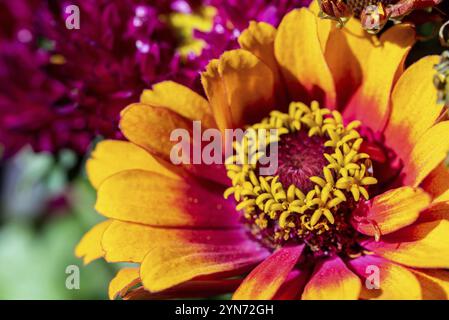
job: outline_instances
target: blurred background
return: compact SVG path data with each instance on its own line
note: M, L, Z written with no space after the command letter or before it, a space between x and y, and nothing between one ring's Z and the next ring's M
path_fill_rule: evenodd
M79 259L75 258L73 252L76 245L84 233L101 218L93 209L95 194L83 173L71 175L76 169L76 156L70 150L62 150L56 157L49 153L34 153L30 147L25 147L12 158L2 162L1 169L0 246L0 299L107 299L107 287L115 272L114 266L98 260L85 267ZM80 266L80 290L67 290L66 285L66 268L71 265Z
M310 0L116 0L0 0L0 299L107 299L107 287L118 268L103 261L95 261L84 268L82 261L74 257L74 249L84 233L102 219L94 210L95 194L86 177L84 164L96 142L107 138L122 139L117 126L120 110L130 103L138 100L141 90L163 80L176 80L202 93L199 83L199 73L210 59L218 57L222 51L237 47L237 38L250 20L265 21L276 26L284 14L294 8L308 5ZM411 53L407 63L415 61L421 56L429 53L440 54L443 50L436 32L444 21L448 19L448 1L444 1L438 10L430 12L427 20L419 24L420 41ZM81 281L79 290L66 288L67 266L79 266ZM79 22L75 11L66 9L74 5L79 9Z

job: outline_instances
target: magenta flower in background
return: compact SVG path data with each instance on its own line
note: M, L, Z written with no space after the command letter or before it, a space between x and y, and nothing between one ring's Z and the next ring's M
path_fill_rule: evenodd
M81 154L87 150L92 140L98 135L108 138L121 138L117 126L120 110L137 99L143 89L163 80L174 80L195 89L201 93L199 82L199 73L211 58L216 58L225 50L236 47L237 37L251 20L264 21L277 25L284 14L293 8L308 4L310 0L258 0L252 1L188 0L127 0L115 1L105 0L63 1L8 0L0 2L0 142L4 147L6 156L12 155L25 145L30 144L34 150L55 152L67 148ZM211 33L196 32L195 36L206 41L205 47L199 56L181 57L177 50L180 44L180 37L163 17L175 12L188 13L196 12L203 5L211 5L217 8ZM65 9L67 5L78 5L80 9L80 30L67 29L65 23L66 16Z
M160 14L170 12L173 1L150 1L143 5L141 1L56 1L8 0L0 4L0 12L7 18L0 23L5 24L0 41L0 141L5 147L6 156L13 154L25 144L31 144L36 151L56 151L62 148L68 148L80 153L84 153L95 135L118 138L116 129L119 112L124 106L135 100L143 89L161 80L172 79L188 84L195 72L182 64L176 50L178 40L169 27L158 19ZM80 7L81 26L80 30L68 30L65 25L65 6L75 4Z
M214 24L211 32L196 32L196 36L206 42L205 47L199 59L206 62L202 66L206 66L208 61L214 58L218 58L224 51L238 48L237 40L241 32L248 27L250 21L255 20L269 23L274 26L277 27L284 15L293 9L308 6L313 0L218 0L209 0L209 4L217 8L217 14L214 19Z

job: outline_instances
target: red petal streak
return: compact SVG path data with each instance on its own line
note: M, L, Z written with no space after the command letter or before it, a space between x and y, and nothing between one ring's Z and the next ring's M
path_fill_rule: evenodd
M370 158L374 161L381 163L384 163L386 160L386 156L384 151L379 147L375 144L368 141L363 141L359 151L365 153L369 154Z
M231 292L232 292L239 286L243 279L239 278L240 279L208 280L192 280L161 292L153 293L146 291L144 287L140 287L127 293L123 298L126 300L144 300L186 298L193 298L210 297Z
M304 287L309 279L310 273L305 270L292 270L283 285L279 289L276 294L273 298L273 300L299 300L303 291Z
M239 288L238 288L233 297L234 300L266 300L271 299L282 285L295 265L303 250L304 245L291 247L284 247L278 250L271 256L256 267L245 279Z

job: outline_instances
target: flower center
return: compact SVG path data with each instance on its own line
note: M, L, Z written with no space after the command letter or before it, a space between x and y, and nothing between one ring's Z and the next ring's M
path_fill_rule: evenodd
M284 135L279 142L278 153L278 169L276 173L279 177L279 181L285 186L294 185L305 193L314 188L314 184L309 178L313 176L322 176L323 168L327 164L324 156L325 150L324 144L325 140L323 137L316 135L309 138L305 131L301 130Z
M333 252L341 252L353 246L356 232L349 223L350 214L361 198L369 199L368 187L378 182L371 176L372 166L368 154L359 152L363 139L356 129L361 125L357 120L345 125L340 112L318 107L318 102L312 102L311 107L295 102L290 104L288 114L273 110L268 117L250 127L258 133L253 140L246 136L234 146L236 154L232 159L245 159L241 164L226 164L228 176L232 181L232 186L225 191L225 198L233 194L237 203L236 209L242 212L245 221L254 236L263 243L274 248L290 243L306 243L311 250L319 254ZM255 155L257 159L264 155L267 145L277 143L278 168L273 175L261 175L260 164L251 160ZM275 136L267 133L275 128Z

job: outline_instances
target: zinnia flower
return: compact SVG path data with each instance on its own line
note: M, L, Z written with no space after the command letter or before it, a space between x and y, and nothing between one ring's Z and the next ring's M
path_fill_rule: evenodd
M132 104L121 113L120 127L128 141L107 140L98 144L87 164L88 175L98 194L96 210L108 218L88 232L77 247L76 254L88 262L103 256L108 262L132 262L137 266L121 269L110 285L110 298L172 298L214 295L231 291L237 299L447 299L449 289L449 243L446 238L449 233L449 173L442 163L449 149L449 123L443 115L443 106L436 104L436 92L432 80L437 56L427 56L405 70L404 61L415 40L414 28L405 24L392 27L379 38L366 35L358 23L350 22L344 30L316 17L317 7L315 3L310 9L294 10L285 16L277 30L267 23L252 23L238 39L242 48L226 52L218 59L210 62L202 77L207 100L180 84L163 82L143 92L139 103ZM169 138L174 129L192 130L192 120L201 120L204 128L278 128L278 169L273 176L260 176L256 166L249 164L207 165L203 164L176 166L169 162L173 144Z

